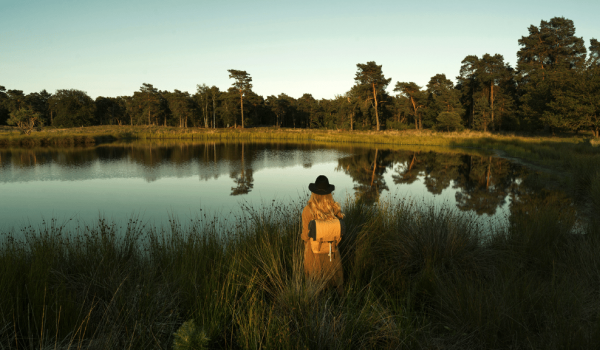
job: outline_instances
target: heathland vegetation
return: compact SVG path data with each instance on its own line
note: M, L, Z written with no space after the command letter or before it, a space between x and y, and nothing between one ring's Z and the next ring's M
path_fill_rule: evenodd
M468 55L462 62L455 84L443 74L432 76L426 87L400 80L395 83L392 95L386 90L393 78L386 78L382 66L373 61L356 65L355 85L331 99L315 99L309 92L298 98L282 94L262 97L252 90L252 78L247 71L229 69L229 76L234 82L228 90L200 83L195 92L163 91L146 82L130 96L91 98L86 92L75 89L61 89L53 93L44 91L27 94L0 86L0 124L14 125L27 134L44 125L63 128L102 125L157 126L219 128L227 127L266 126L313 129L374 130L432 129L443 131L467 129L482 131L507 131L590 132L598 138L600 123L600 43L592 38L587 49L583 38L576 36L573 20L557 17L528 28L528 34L520 39L516 67L511 67L500 54Z
M194 221L182 224L175 217L168 228L149 227L135 219L124 225L103 221L68 232L55 222L3 235L0 247L0 347L8 349L32 348L85 349L210 348L352 349L379 348L591 349L600 344L600 304L597 297L600 284L600 232L596 222L578 223L572 206L551 201L533 201L512 213L508 225L483 231L472 217L452 209L395 199L391 205L381 202L376 206L349 199L344 206L348 232L341 247L344 261L346 288L343 296L303 277L301 244L298 238L302 203L276 203L260 208L247 208L244 215L229 223L218 217L204 214Z

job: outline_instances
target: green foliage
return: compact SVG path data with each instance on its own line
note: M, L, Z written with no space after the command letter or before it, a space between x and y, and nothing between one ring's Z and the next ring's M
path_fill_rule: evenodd
M438 123L437 122L436 128L440 130L448 130L446 131L455 130L459 130L459 131L463 129L461 116L456 112L441 112L436 119Z
M427 94L421 90L420 86L413 82L397 82L394 91L398 92L400 96L406 100L406 104L412 109L411 114L414 119L415 129L419 130L423 129L423 109L426 108L427 102Z
M208 345L210 340L202 330L195 325L194 320L190 320L183 323L179 329L174 333L173 350L197 350L208 349Z
M201 116L203 120L203 124L205 128L209 128L209 124L212 124L211 112L214 107L211 103L211 89L205 84L197 85L197 92L193 96L193 98L200 111ZM195 119L193 119L194 127L196 124Z
M412 128L409 124L402 122L391 120L387 120L385 125L387 130L399 130L397 131L407 130Z
M7 121L7 125L14 125L18 127L22 134L29 135L36 125L40 130L44 122L40 119L41 113L36 112L30 108L23 108L18 110L17 110L10 113L10 117Z
M482 131L486 132L490 126L491 122L491 110L487 97L481 96L475 100L473 111L474 111L472 125L473 129Z
M167 125L168 111L167 103L162 93L151 84L145 83L140 88L140 90L135 92L131 98L127 100L127 108L130 119L131 125L135 124L140 125L144 124L149 125Z
M391 81L391 78L386 79L383 74L382 69L382 65L377 65L373 60L364 64L357 64L357 70L355 78L357 90L363 97L366 101L372 101L375 113L376 125L376 130L380 131L379 107L379 103L386 100L386 94L385 90Z
M427 91L429 95L427 102L427 106L425 110L425 116L424 125L430 127L438 127L438 116L443 112L453 113L461 117L464 112L459 99L460 95L459 91L455 89L453 83L443 74L438 74L431 78L427 86ZM454 129L455 127L449 126Z
M83 91L72 89L67 90L57 90L55 94L49 99L50 108L53 112L54 116L52 122L53 126L66 127L76 127L89 126L94 124L95 111L96 107L93 100Z
M516 97L515 84L513 77L514 73L510 65L504 63L503 56L498 54L493 55L485 54L480 58L471 54L463 60L457 86L461 94L460 99L466 110L468 125L472 128L487 131L488 129L495 130L503 128L515 128L514 117L514 105Z
M95 99L96 111L96 120L99 124L104 125L123 125L126 121L126 108L125 99L121 97L104 97L100 96Z
M161 95L166 101L167 106L172 118L172 122L176 122L178 127L183 128L188 127L189 122L193 122L195 119L195 107L196 107L194 99L186 92L182 92L176 89L173 93L167 92L163 92Z
M541 21L539 27L529 26L529 35L522 37L519 41L520 49L517 54L518 58L518 82L522 91L521 100L523 117L530 126L537 128L544 126L556 129L565 127L569 116L550 113L551 104L554 100L553 91L557 89L565 89L565 84L570 85L574 79L573 72L585 65L586 50L583 39L575 36L575 27L573 21L560 17L556 17L548 21Z
M232 78L235 80L232 86L239 93L240 101L241 123L242 129L245 125L244 114L244 96L248 95L252 90L252 79L249 74L245 71L231 69L228 70L230 79Z

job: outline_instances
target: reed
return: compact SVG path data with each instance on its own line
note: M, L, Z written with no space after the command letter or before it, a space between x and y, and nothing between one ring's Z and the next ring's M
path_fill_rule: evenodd
M0 251L0 347L8 349L27 348L55 349L170 348L287 348L291 349L436 348L548 348L596 348L600 343L600 304L596 295L600 281L600 231L592 220L572 234L577 221L572 211L551 204L514 213L506 226L478 227L475 218L450 208L402 200L372 206L349 199L343 207L348 231L340 248L344 262L345 288L343 295L303 276L302 247L299 237L301 202L269 204L259 208L242 207L244 213L230 221L204 213L186 224L172 217L168 227L150 227L134 218L121 225L101 219L94 225L65 226L51 220L40 227L25 227L19 231L2 233Z

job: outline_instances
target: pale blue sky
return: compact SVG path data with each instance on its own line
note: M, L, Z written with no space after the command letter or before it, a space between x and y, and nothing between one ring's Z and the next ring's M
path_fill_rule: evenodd
M527 34L527 28L554 17L565 17L574 21L577 35L585 39L588 47L590 38L600 38L600 1L506 1L498 2L466 1L323 1L140 1L0 0L0 85L28 93L47 89L50 93L58 89L73 88L87 91L92 97L130 95L144 83L150 83L162 91L177 89L194 93L197 84L215 85L222 89L230 87L227 69L245 70L253 76L254 91L263 96L286 93L296 98L307 92L318 98L332 98L347 91L354 83L356 64L374 61L383 66L384 75L391 78L390 91L397 81L413 81L424 86L432 75L443 73L453 79L459 72L461 59L470 54L500 53L514 66L520 37Z

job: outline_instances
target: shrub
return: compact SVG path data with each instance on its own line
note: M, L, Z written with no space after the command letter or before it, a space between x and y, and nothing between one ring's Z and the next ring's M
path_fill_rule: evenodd
M442 130L448 130L446 131L455 130L459 130L459 131L464 129L460 115L454 112L441 112L436 119L438 122L435 129Z

